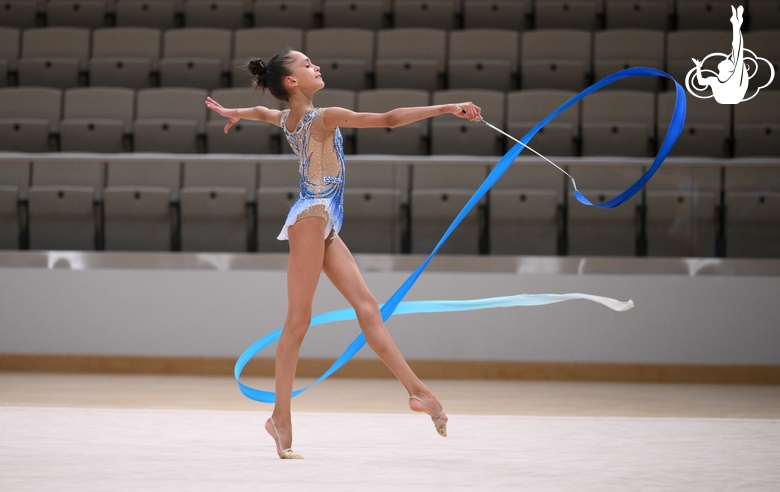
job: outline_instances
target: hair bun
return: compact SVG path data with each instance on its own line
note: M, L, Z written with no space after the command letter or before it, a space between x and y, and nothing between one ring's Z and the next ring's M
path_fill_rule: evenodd
M265 73L266 69L266 65L261 59L257 58L251 58L248 63L248 69L251 74L258 76Z

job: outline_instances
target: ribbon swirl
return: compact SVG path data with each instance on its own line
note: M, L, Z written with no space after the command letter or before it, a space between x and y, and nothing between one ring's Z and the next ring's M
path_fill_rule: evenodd
M577 200L586 205L602 208L613 208L632 198L654 174L668 155L683 129L686 110L685 91L672 76L658 69L641 67L627 69L608 76L579 93L551 113L533 128L501 158L453 221L431 253L380 308L382 320L386 322L393 314L406 314L426 312L447 312L501 307L542 305L574 299L585 299L600 303L614 310L623 311L633 307L633 301L622 302L612 299L584 294L549 294L525 295L462 301L429 301L401 302L444 243L466 216L498 180L508 168L536 133L561 113L587 96L609 84L630 76L661 76L672 80L676 87L676 100L671 122L658 153L652 164L640 178L621 194L603 203L594 204L578 191L573 191ZM256 389L243 384L240 380L241 372L250 359L281 336L281 327L252 344L239 358L234 369L234 374L240 390L246 397L261 402L274 403L276 393ZM345 364L367 343L361 332L325 373L308 386L293 391L292 396L297 395L328 377ZM355 319L354 309L343 309L314 316L310 326L345 320Z

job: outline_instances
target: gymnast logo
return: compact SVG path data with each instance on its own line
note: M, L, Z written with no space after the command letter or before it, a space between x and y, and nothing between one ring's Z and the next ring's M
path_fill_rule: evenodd
M700 61L692 59L696 66L687 73L685 80L686 87L691 95L704 99L712 97L720 104L736 104L753 98L773 81L775 73L773 65L766 59L758 56L752 51L744 47L743 38L740 30L742 25L744 8L740 6L736 9L732 6L732 14L731 19L733 36L731 53L727 55L720 53L712 53ZM767 82L756 90L751 96L745 97L748 89L749 81L758 73L759 61L765 62L770 70L770 76ZM702 69L702 65L710 58L722 58L718 65L718 73L708 69ZM706 92L707 87L711 88L713 94L702 96L695 92Z

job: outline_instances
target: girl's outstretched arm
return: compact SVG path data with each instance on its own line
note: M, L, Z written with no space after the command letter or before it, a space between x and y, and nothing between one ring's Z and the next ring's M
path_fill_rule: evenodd
M271 123L277 126L281 126L281 118L282 112L278 110L270 109L262 106L258 106L249 108L238 108L232 109L224 107L208 96L205 103L208 108L214 111L229 120L224 129L226 134L231 126L241 119L256 120Z
M470 102L463 103L429 106L398 108L385 113L364 113L336 107L326 108L323 115L323 123L328 128L342 127L347 128L394 128L443 114L453 114L459 117L477 121L481 116L481 108Z

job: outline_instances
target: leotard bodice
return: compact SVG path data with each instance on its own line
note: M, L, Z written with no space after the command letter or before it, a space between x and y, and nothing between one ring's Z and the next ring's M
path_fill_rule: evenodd
M345 172L345 164L342 135L338 128L329 129L324 126L322 108L316 108L306 113L293 131L289 132L286 126L289 110L284 111L281 118L281 126L287 140L298 159L300 176L300 190L296 201L291 208L284 226L278 237L279 241L288 239L287 229L300 219L315 216L321 217L327 221L325 237L339 233L343 220L343 192Z

